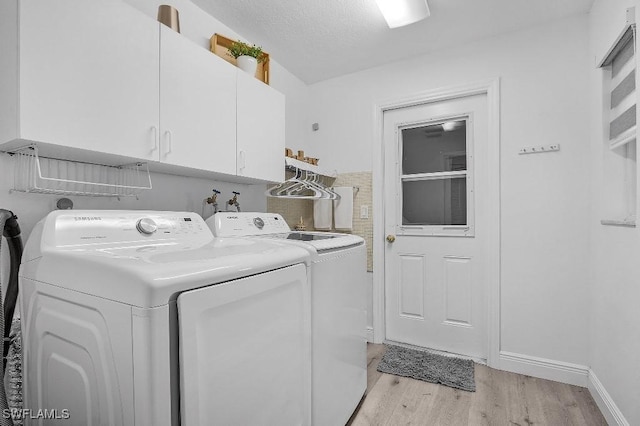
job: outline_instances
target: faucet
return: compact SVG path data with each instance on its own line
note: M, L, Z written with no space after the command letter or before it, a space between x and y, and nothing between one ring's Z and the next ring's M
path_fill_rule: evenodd
M228 205L232 205L237 209L237 213L241 211L239 203L237 199L240 194L239 192L233 191L234 196L233 197L233 198L228 201Z
M209 197L204 200L206 204L211 204L214 210L214 214L218 212L218 208L217 197L219 193L221 192L215 189L212 189L213 193L214 194L210 197Z

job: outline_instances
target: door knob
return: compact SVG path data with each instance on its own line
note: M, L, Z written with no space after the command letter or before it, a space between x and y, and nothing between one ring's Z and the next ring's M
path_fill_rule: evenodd
M388 235L386 238L386 239L389 243L393 243L395 241L396 237L393 235Z

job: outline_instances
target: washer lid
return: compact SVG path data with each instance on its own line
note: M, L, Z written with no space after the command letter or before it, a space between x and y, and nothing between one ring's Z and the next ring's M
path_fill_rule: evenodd
M339 233L296 231L291 231L285 220L281 215L273 213L241 212L220 212L209 218L206 223L215 235L224 237L257 236L290 242L304 243L303 246L319 252L344 248L357 245L364 244L364 239L356 235Z
M305 247L310 247L319 252L343 249L364 244L364 239L357 235L337 233L317 232L307 232L296 231L285 233L264 235L260 235L261 239L268 239L290 243Z
M292 245L254 239L230 238L214 238L200 217L193 213L135 212L100 212L73 212L71 217L87 217L95 219L70 219L69 212L53 212L36 226L27 244L20 276L139 307L151 307L163 305L183 291L198 288L305 262L309 256L308 251ZM142 237L143 231L131 231L141 218L151 218L154 223L171 223L170 218L188 218L193 231L157 234L157 230L148 237ZM144 224L147 232L154 227L148 222ZM201 226L203 231L195 231ZM101 222L96 226L89 224Z

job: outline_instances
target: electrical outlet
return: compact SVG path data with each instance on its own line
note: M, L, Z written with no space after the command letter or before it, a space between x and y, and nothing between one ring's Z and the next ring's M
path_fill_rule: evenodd
M368 219L369 217L369 206L367 205L362 205L360 209L360 218L363 219Z

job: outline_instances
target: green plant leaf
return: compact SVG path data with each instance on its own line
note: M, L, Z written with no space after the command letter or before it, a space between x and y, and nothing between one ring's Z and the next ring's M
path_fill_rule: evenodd
M261 46L251 45L245 43L240 40L236 40L238 41L233 42L229 49L227 54L237 59L240 56L250 56L256 58L259 62L263 62L265 58L263 51Z

